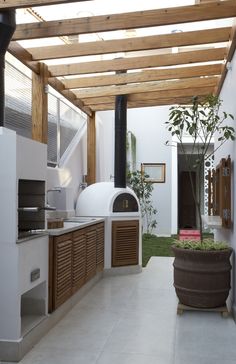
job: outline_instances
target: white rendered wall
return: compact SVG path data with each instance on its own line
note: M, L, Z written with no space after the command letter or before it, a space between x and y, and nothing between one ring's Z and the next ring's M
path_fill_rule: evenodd
M21 339L21 296L24 291L32 288L42 281L47 282L48 278L48 236L45 237L40 240L31 240L27 242L27 250L22 242L22 245L16 243L17 235L17 217L18 195L18 178L29 179L44 180L46 175L46 161L47 149L46 145L18 136L14 131L4 128L0 128L0 198L1 202L0 207L0 250L1 248L0 260L0 340L13 341ZM41 268L41 274L40 279L34 282L30 282L30 272L37 267ZM47 296L47 288L44 295Z
M222 148L215 153L215 164L219 163L220 159L225 158L230 154L233 168L232 174L231 193L232 198L231 202L232 214L232 229L219 229L215 230L215 240L224 240L228 241L235 251L236 247L236 228L235 230L236 222L236 207L235 209L236 203L235 183L236 175L235 171L236 151L236 142L229 141ZM234 115L235 120L233 121L230 119L227 120L227 125L231 124L236 130L236 101L235 103L236 85L235 81L236 79L236 55L234 55L231 65L232 69L228 71L224 85L220 94L220 99L223 101L222 110ZM236 273L234 267L233 272L233 282L232 284L234 293L231 295L235 297L234 298L234 313L236 316ZM215 142L217 146L217 141L215 141Z
M153 198L153 205L158 209L157 218L158 224L156 229L152 232L158 235L170 235L177 232L177 165L172 170L172 157L177 161L176 152L172 148L165 145L166 140L171 138L164 123L168 120L169 110L169 106L164 107L157 107L134 109L127 110L127 130L130 130L136 136L136 153L137 169L141 169L141 163L166 163L166 183L154 183ZM101 179L109 181L110 174L114 176L114 112L110 111L96 113L99 121L98 126L100 153L99 155L100 159L98 166L97 164L98 175ZM102 139L104 142L101 144Z
M51 189L54 187L69 187L72 194L72 198L74 202L73 209L75 209L75 205L79 194L81 190L79 186L83 179L83 175L87 175L87 134L85 129L85 132L77 144L72 150L69 156L64 162L62 166L54 168L48 167L47 170L47 189ZM50 194L49 197L50 200Z
M105 111L103 112L97 112L96 115L97 149L96 154L97 152L96 164L97 162L96 169L96 178L98 182L109 182L114 176L114 133L115 135L114 128L114 111Z
M0 202L0 250L1 248L0 258L0 340L5 340L10 339L15 340L20 338L20 300L18 294L18 259L19 253L16 245L17 231L17 185L16 162L16 133L8 129L0 127Z

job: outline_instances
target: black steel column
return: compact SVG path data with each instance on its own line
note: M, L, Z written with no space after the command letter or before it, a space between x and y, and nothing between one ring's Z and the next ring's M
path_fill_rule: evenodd
M15 10L10 10L8 11L4 11L0 12L0 126L4 126L5 106L5 83L4 85L5 79L4 75L5 71L5 54L7 50L9 44L16 27L15 18Z
M126 187L126 142L127 120L127 95L120 95L116 96L115 107L115 174L115 187L124 188Z

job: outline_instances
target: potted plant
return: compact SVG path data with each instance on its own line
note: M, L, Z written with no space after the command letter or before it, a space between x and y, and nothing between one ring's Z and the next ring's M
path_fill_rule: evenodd
M166 122L167 127L171 134L176 140L185 158L189 173L189 181L199 221L200 235L200 241L177 241L172 248L175 256L174 265L174 286L180 303L190 306L200 308L210 308L224 306L230 289L230 271L231 267L230 260L232 249L225 243L214 242L213 240L203 241L203 227L201 213L201 182L195 186L192 177L192 166L196 170L199 177L206 161L216 150L210 151L210 146L214 136L218 142L217 149L219 149L226 141L235 139L235 132L233 127L225 125L225 122L228 117L233 119L233 115L220 111L221 101L217 96L209 95L205 100L201 102L198 97L193 97L191 106L174 106L170 108L169 121ZM191 151L187 150L184 140L185 136L190 136L192 140L192 144ZM193 154L198 156L193 163Z

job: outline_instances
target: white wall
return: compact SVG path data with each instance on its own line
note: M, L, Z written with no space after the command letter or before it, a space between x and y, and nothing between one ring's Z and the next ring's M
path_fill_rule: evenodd
M74 209L77 199L78 195L81 190L79 187L80 184L83 180L83 175L87 175L87 138L86 127L84 133L78 143L74 147L68 157L64 162L63 166L56 168L47 167L47 189L50 189L54 187L68 187L72 190L74 205Z
M106 111L104 112L97 112L96 115L97 149L96 151L97 157L96 174L96 178L98 182L107 182L111 180L114 175L114 111Z
M231 185L232 197L232 229L222 229L216 230L215 236L216 240L224 240L228 241L233 248L236 249L236 232L235 228L236 224L236 219L235 208L236 204L235 183L236 174L235 173L236 149L236 142L229 141L215 154L215 162L217 165L221 158L227 157L229 155L231 156L232 164L232 181ZM236 56L235 54L231 64L232 69L228 71L226 79L219 98L223 101L222 110L234 115L235 121L227 120L227 125L231 124L236 130L236 104L235 99L236 89L236 85L235 81L236 77ZM233 267L233 285L232 283L234 294L234 312L236 315L236 301L235 297L236 291L236 276L235 267Z
M142 163L166 163L166 183L154 183L153 198L153 205L158 209L157 217L158 225L153 233L160 235L169 235L176 233L177 225L177 212L176 208L177 202L177 168L175 163L172 170L172 157L176 164L176 152L172 148L165 145L166 140L171 138L163 122L168 121L169 109L168 105L163 107L155 107L135 109L129 109L127 113L127 130L130 130L136 136L136 159L137 163L136 168L140 170ZM99 139L100 143L99 148L97 171L101 181L110 181L110 174L114 175L113 171L114 167L114 112L105 111L97 113Z

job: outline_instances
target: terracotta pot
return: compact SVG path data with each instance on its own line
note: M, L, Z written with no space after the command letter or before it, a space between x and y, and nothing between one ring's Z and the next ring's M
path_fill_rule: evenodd
M231 270L230 257L232 249L213 251L207 251L184 249L172 247L175 257L173 265L174 267L174 286L180 303L197 308L212 308L224 306L229 293L230 287Z

